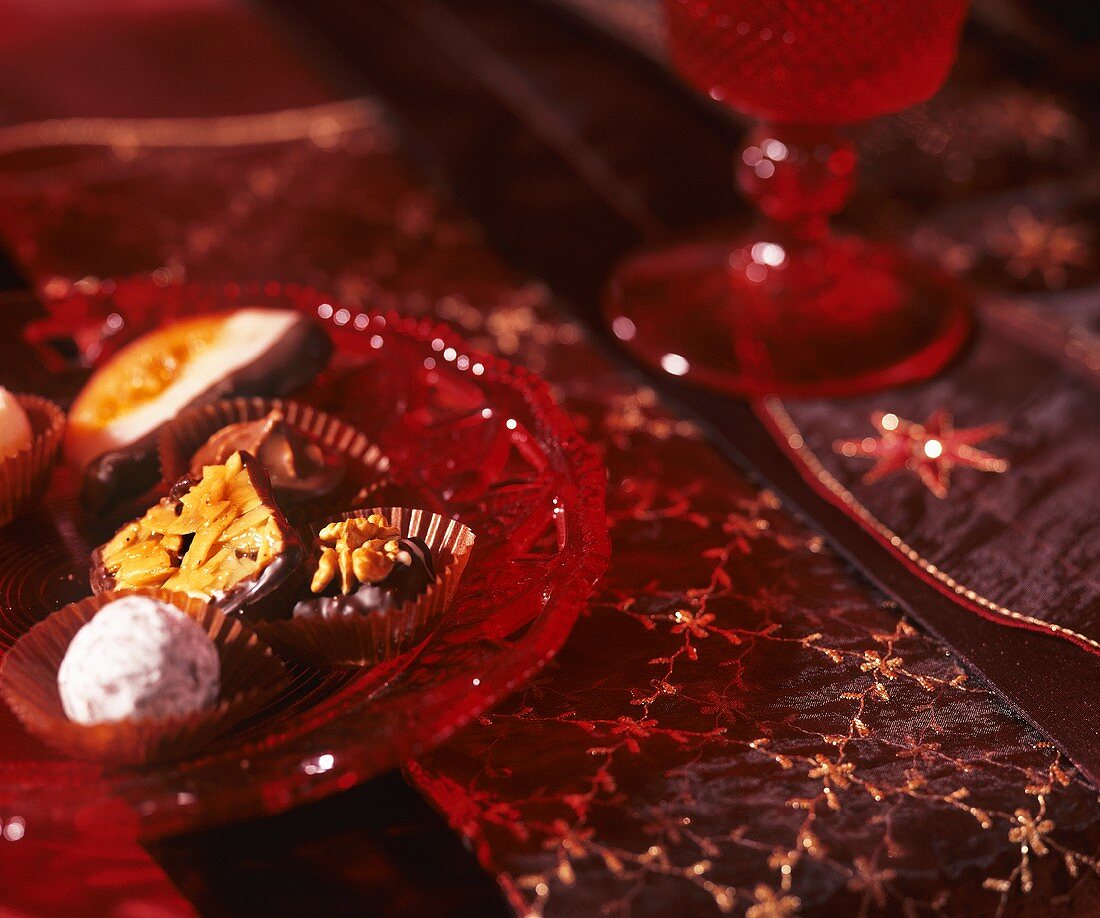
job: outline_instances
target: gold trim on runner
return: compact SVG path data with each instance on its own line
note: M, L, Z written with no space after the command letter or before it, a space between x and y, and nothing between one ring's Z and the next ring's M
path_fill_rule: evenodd
M809 447L780 399L770 398L763 401L764 408L786 442L789 449L795 453L820 484L864 523L913 563L958 595L998 616L1025 623L1060 636L1070 637L1100 651L1100 642L1068 628L1008 609L960 583L936 565L921 555L899 536L880 521L846 488L829 472Z
M165 147L212 146L229 147L309 138L323 146L327 140L351 130L383 125L385 121L380 108L370 100L358 98L315 106L255 114L198 118L121 118L87 117L47 120L0 127L0 155L51 146Z

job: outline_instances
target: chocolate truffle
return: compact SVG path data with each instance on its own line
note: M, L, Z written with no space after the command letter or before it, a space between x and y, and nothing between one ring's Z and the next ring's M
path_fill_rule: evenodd
M256 457L266 468L276 495L280 500L293 500L321 496L333 490L344 476L344 462L339 456L327 454L322 447L288 424L282 411L274 408L263 418L231 424L215 432L194 454L190 468L192 475L199 476L204 466L222 464L236 451L243 450Z
M216 701L220 687L220 662L216 647L202 627L174 606L147 596L124 596L105 605L73 638L58 670L58 686L63 709L70 720L87 725L133 719L182 717L210 706Z

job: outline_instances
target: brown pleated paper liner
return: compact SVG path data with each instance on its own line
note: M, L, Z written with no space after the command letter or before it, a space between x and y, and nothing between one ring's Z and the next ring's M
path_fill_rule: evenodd
M26 729L56 750L72 756L122 765L138 765L202 754L209 742L260 710L283 690L289 681L283 665L259 637L239 622L228 618L202 600L169 591L144 589L101 593L61 608L21 637L9 651L0 670L0 693ZM72 721L64 714L57 684L58 670L74 634L108 603L125 595L143 595L170 603L193 618L207 631L218 651L221 669L221 686L218 702L212 707L187 716L158 719L133 719L87 726Z
M357 510L332 516L311 527L315 535L326 523L380 513L407 538L421 537L431 550L437 578L424 594L400 607L364 614L342 607L338 601L320 599L317 616L256 623L255 629L274 649L288 660L314 666L353 666L372 665L393 657L412 646L437 624L450 606L475 541L474 532L458 521L417 509L386 507ZM312 547L310 566L316 565L316 546Z
M344 479L329 493L312 498L304 496L282 509L295 519L314 519L352 507L359 507L376 501L376 497L389 483L389 461L380 448L359 430L334 416L309 405L289 400L254 397L237 397L187 410L165 426L158 441L162 479L169 487L188 473L194 454L216 432L229 425L258 420L277 408L284 414L287 424L304 434L327 453L341 456L346 464Z
M66 424L66 417L63 411L51 401L34 395L16 393L15 398L27 414L32 430L32 444L13 456L0 460L0 526L6 525L43 496L48 486L51 473L59 452Z

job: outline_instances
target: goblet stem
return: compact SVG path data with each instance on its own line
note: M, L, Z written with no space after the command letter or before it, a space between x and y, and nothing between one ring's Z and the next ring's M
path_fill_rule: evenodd
M854 145L835 128L780 124L759 124L749 132L740 155L735 162L735 177L742 192L768 221L777 242L796 246L819 242L829 235L828 219L843 209L854 188L857 162Z
M735 168L737 183L761 216L754 227L737 237L724 228L712 235L640 253L619 266L609 287L606 307L613 332L639 357L669 373L738 395L832 396L853 394L924 379L939 371L964 342L971 324L966 294L929 267L917 264L898 248L831 232L828 219L843 208L855 186L856 158L854 146L833 127L781 124L761 124L750 131Z
M761 214L753 230L730 251L729 268L732 301L740 304L731 317L734 352L746 378L754 380L762 392L772 387L782 371L775 364L775 339L799 339L823 317L809 313L821 307L819 293L837 285L839 272L847 271L846 258L837 256L837 241L832 237L828 219L843 208L854 188L856 157L853 145L834 128L783 124L760 124L750 130L734 169L736 181L745 196Z

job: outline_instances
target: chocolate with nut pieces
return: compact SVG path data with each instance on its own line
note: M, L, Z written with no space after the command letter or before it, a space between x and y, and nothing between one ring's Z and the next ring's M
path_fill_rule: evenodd
M286 615L304 556L303 543L274 500L268 475L261 463L247 452L234 452L223 465L205 466L200 477L181 480L169 496L123 527L92 555L91 584L96 593L114 589L161 588L208 600L225 614L238 613L249 619Z

